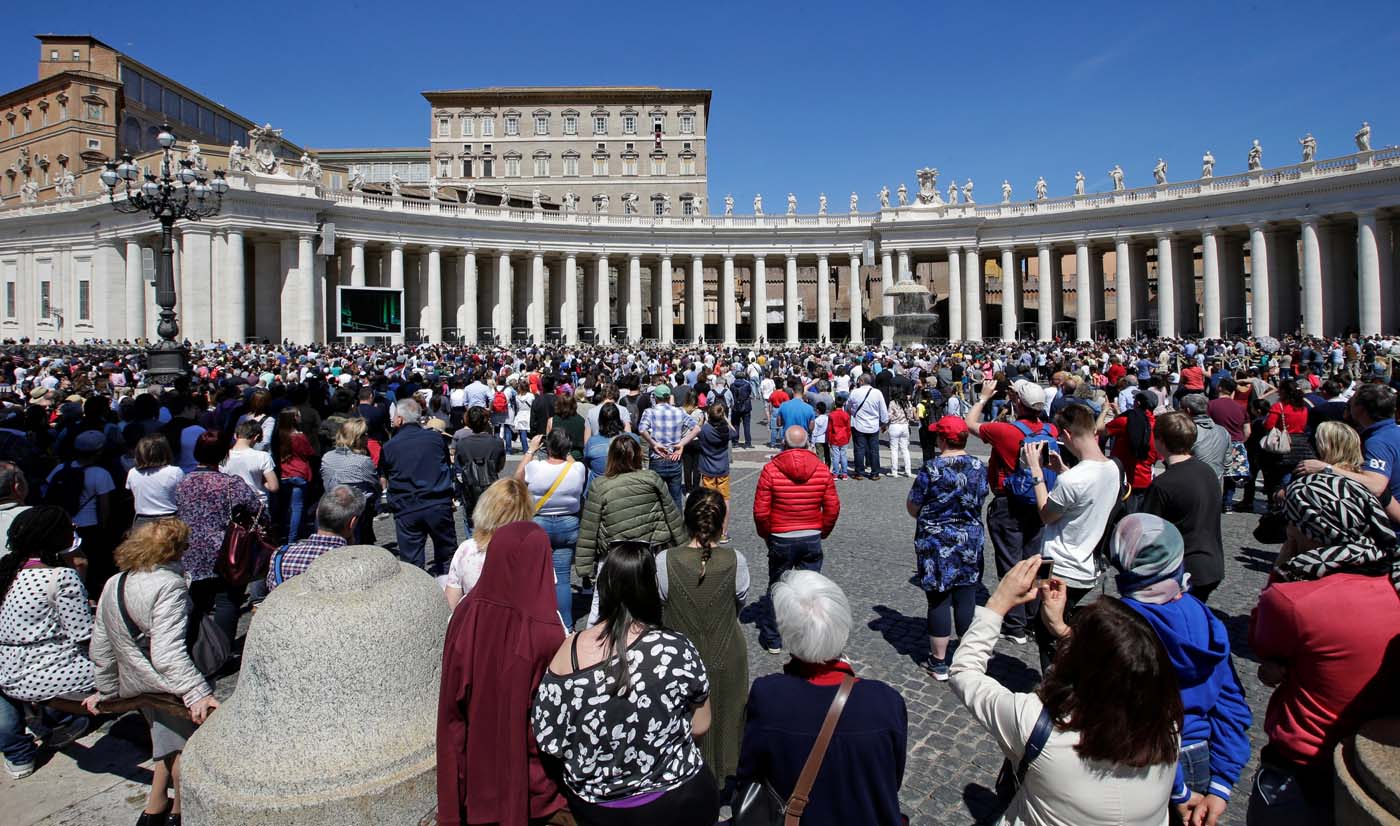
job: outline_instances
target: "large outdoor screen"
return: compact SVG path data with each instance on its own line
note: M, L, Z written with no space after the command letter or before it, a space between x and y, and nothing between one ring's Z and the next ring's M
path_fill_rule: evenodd
M339 326L338 334L342 336L367 336L400 335L404 334L403 319L403 289L392 288L347 287L338 287Z

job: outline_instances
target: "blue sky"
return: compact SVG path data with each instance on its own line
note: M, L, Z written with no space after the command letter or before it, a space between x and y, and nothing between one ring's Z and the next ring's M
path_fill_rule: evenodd
M291 139L308 146L426 145L430 119L422 90L492 85L629 84L711 88L709 192L712 205L732 191L742 213L759 191L773 212L792 190L806 213L823 190L840 211L854 189L869 210L881 185L917 187L913 170L928 165L941 169L940 188L973 176L979 201L999 201L1002 178L1010 179L1017 199L1031 197L1036 176L1045 175L1052 196L1070 194L1076 168L1085 172L1090 190L1108 189L1107 169L1119 162L1130 186L1149 184L1155 159L1165 157L1172 180L1196 177L1204 149L1215 152L1218 175L1243 170L1251 139L1261 139L1266 167L1297 161L1304 132L1317 136L1320 158L1347 153L1362 119L1372 122L1374 146L1400 143L1400 100L1393 91L1400 72L1400 19L1386 3L1186 2L827 3L725 2L629 4L536 2L483 10L473 2L380 3L309 0L300 3L114 4L54 1L10 7L0 48L0 81L7 90L35 80L39 32L90 33L255 120L284 128ZM217 10L207 20L186 14L186 7Z

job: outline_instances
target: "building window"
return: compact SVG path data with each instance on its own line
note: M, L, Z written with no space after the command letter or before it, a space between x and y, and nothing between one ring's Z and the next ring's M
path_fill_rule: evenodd
M693 157L682 157L680 162L682 175L693 176L697 174L696 169L696 159Z
M627 114L623 114L623 134L636 134L637 126L637 120L635 115Z
M481 168L482 172L481 177L486 178L494 177L494 164L493 159L489 158L482 159Z
M490 137L494 135L494 117L490 116L487 116L482 119L481 126L481 135L484 137Z
M50 61L60 61L59 51L58 49L51 49L50 54Z
M534 158L534 176L540 178L546 178L550 176L550 162L548 156L544 157L538 157Z
M51 306L51 291L52 281L39 281L40 303L40 311L39 315L41 320L46 320L50 318L52 309Z
M534 135L548 135L548 117L543 115L536 115L534 118Z
M460 118L460 136L465 137L469 137L473 136L473 119L471 115L467 114L463 114Z
M101 150L101 144L99 139L89 138L87 141L87 148L90 150Z
M606 135L608 130L607 116L598 115L593 117L594 135Z
M505 161L505 176L511 178L516 178L520 177L520 158L507 158Z
M694 130L695 120L694 115L688 114L684 114L680 116L680 130L681 134L694 134Z
M658 197L653 197L653 212L654 216L659 217L663 216L665 211L665 203L663 199Z
M90 290L91 282L88 280L79 280L78 285L78 321L91 321L90 294Z
M72 58L75 62L81 60L81 51L75 48L72 52Z
M564 176L569 177L577 177L579 173L578 157L564 157Z
M564 116L563 131L565 135L577 135L577 116L573 115Z
M443 178L450 177L450 159L446 158L439 158L437 161L437 177Z
M17 317L17 283L14 281L7 281L5 285L5 298L6 318L13 319Z
M595 157L593 160L593 176L607 176L608 172L608 163L606 157Z
M462 178L471 178L473 175L473 160L469 157L462 158Z
M687 198L681 198L681 211L683 215L691 216L695 215L694 202L693 198Z
M623 161L623 174L627 176L634 176L638 175L638 159L635 157L630 157L624 156Z
M659 156L652 156L650 165L651 169L651 175L656 176L664 176L666 173L666 159L664 155Z
M519 134L519 117L516 115L507 115L505 118L505 130L504 134L508 136L515 136Z
M664 132L664 115L660 114L652 114L652 129L653 133L659 133Z
M437 137L442 138L450 137L450 119L447 117L439 117L437 123Z

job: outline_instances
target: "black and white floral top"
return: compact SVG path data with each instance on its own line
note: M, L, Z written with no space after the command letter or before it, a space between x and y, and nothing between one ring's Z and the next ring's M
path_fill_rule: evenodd
M564 761L564 778L570 790L589 803L599 803L674 789L694 777L703 767L703 757L691 734L691 708L705 702L710 690L707 672L696 649L684 635L662 629L648 629L628 649L630 691L619 696L612 688L609 670L616 658L561 676L547 670L540 684L533 709L533 724L539 749Z

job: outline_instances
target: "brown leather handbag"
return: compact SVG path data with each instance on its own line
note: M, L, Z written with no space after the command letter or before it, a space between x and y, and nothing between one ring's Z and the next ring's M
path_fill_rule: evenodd
M226 529L215 567L217 574L230 586L241 587L266 576L272 556L277 549L264 538L259 523L261 508L255 512L242 505L234 506L232 515Z

